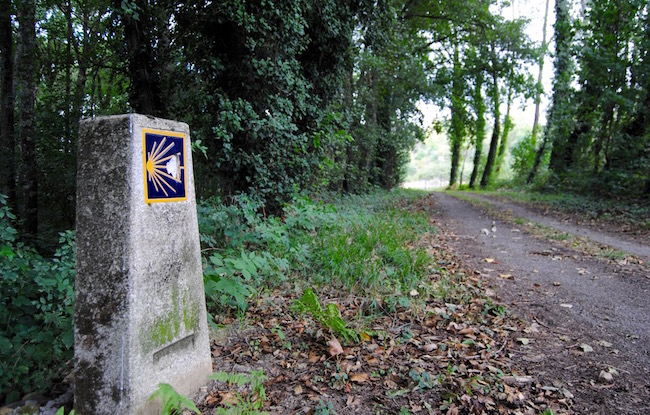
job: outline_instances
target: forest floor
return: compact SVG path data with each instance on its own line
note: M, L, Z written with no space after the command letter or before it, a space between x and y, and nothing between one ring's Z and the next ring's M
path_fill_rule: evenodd
M451 293L444 300L434 294L417 307L404 304L381 318L368 311L368 299L333 287L318 287L322 303L335 302L347 321L364 318L370 329L360 344L340 344L307 317L298 317L289 308L300 290L290 285L272 292L246 312L245 327L232 328L212 344L217 369L233 373L248 373L259 368L266 374L264 411L274 414L466 414L498 413L519 414L650 414L650 304L647 300L650 287L650 251L647 233L623 231L615 225L597 220L582 222L579 215L556 212L487 195L433 193L409 208L426 211L438 232L420 242L438 259L439 268L426 277L438 292L448 282ZM217 406L241 401L246 389L234 390L231 386L215 381L197 400L203 414L214 414ZM414 304L426 289L423 284L421 292L412 292Z

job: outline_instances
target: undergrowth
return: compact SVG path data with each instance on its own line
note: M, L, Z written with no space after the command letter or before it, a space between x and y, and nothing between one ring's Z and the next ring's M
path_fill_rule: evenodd
M487 192L514 200L533 203L545 206L553 210L573 213L582 216L584 220L602 219L620 223L626 223L650 231L650 202L639 200L616 199L570 193L546 193L530 191L522 191L501 189L496 192Z
M260 205L244 197L235 198L226 204L219 200L210 200L199 206L199 224L204 256L204 276L208 307L213 313L234 312L242 316L249 302L263 289L277 286L290 278L305 280L306 275L311 276L306 285L332 284L372 296L387 297L402 297L417 286L431 261L425 250L417 246L418 235L433 231L425 214L409 212L395 207L397 203L417 196L418 192L394 191L361 196L345 196L327 202L298 196L284 208L282 217L266 217Z
M70 369L66 364L73 358L73 312L75 256L74 233L70 231L60 234L60 246L53 258L44 258L34 249L17 240L16 218L6 204L6 198L0 194L0 293L0 311L3 321L0 332L0 402L10 403L19 400L25 393L48 390L55 381L67 375Z

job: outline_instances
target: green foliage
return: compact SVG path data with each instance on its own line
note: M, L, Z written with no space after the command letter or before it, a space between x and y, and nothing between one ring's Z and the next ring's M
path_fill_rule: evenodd
M548 184L557 190L590 194L597 191L601 197L614 198L643 199L650 195L650 151L650 119L648 111L650 96L647 92L650 85L648 52L650 47L647 8L643 2L633 1L619 5L604 1L596 1L586 10L582 19L572 19L571 1L557 1L556 6L556 48L554 90L553 101L549 113L549 141L553 142L549 166L552 173Z
M513 181L518 184L524 184L526 181L529 173L533 167L538 149L532 141L533 137L530 135L518 142L512 150L512 168L514 172L514 177ZM542 161L542 165L548 165L548 153L545 161Z
M60 246L53 258L47 259L42 257L33 249L16 240L15 217L6 205L6 198L0 194L0 291L2 295L0 302L0 314L5 318L0 335L0 388L3 392L0 399L11 402L19 399L22 394L36 390L47 390L54 381L66 375L69 369L65 365L73 356L73 295L75 259L74 232L61 233L59 240Z
M412 370L409 374L411 378L416 384L414 390L418 390L429 389L433 388L440 383L440 377L443 376L442 374L435 378L431 377L427 371L424 371L421 373L416 370Z
M190 410L197 414L201 413L192 400L176 391L172 386L166 383L160 383L156 391L150 396L148 400L160 399L162 404L161 415L180 415L184 409Z
M300 299L296 300L293 309L301 313L309 312L320 324L337 334L342 336L347 341L359 342L359 333L352 329L348 328L340 313L336 304L330 303L323 309L318 298L312 289L306 289Z
M337 279L344 285L351 289L355 288L372 292L407 292L418 284L420 276L424 273L430 259L423 249L410 249L408 245L413 243L417 233L428 231L428 224L425 215L414 214L400 209L388 208L373 212L365 211L362 206L354 206L355 201L351 199L345 200L350 206L350 212L342 214L329 228L321 230L319 239L315 241L313 266L321 278L328 280L332 278Z
M241 388L250 386L251 392L245 396L238 391L235 392L237 399L236 404L228 404L228 408L220 407L216 409L216 414L229 415L263 415L268 413L260 411L263 407L266 396L265 390L263 384L267 379L262 370L253 370L249 375L238 373L217 372L210 376L211 379Z
M65 409L66 408L62 407L58 409L55 415L65 415ZM75 415L75 412L76 411L72 410L67 414L70 415Z

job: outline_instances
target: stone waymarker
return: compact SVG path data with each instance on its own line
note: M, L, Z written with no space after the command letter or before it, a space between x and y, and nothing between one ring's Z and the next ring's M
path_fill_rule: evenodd
M160 402L147 401L159 383L169 383L181 393L189 394L205 383L212 370L206 314L188 125L181 123L133 114L81 120L79 131L77 194L77 261L75 291L75 408L79 415L103 415L158 414Z

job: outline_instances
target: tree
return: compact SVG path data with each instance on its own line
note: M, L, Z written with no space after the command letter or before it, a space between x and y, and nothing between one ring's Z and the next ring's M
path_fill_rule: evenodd
M21 0L18 5L17 15L19 24L18 41L18 72L19 104L20 108L19 115L19 140L22 159L22 170L21 175L23 214L22 213L24 237L35 238L38 232L38 166L36 156L36 141L34 127L34 112L36 88L36 73L35 56L37 56L35 23L36 9L35 0Z
M554 26L555 50L553 90L553 95L543 142L537 152L534 164L527 181L531 184L540 167L541 162L548 148L552 144L551 158L549 168L556 172L564 171L566 167L572 164L573 155L572 144L566 139L573 122L571 111L571 103L572 93L571 82L574 72L574 64L572 56L572 26L569 2L565 0L556 0L555 7L556 20Z
M459 40L456 35L454 38L453 62L451 96L451 120L449 130L449 134L451 146L451 168L449 186L454 187L458 179L458 168L460 163L461 149L465 140L465 126L466 122L464 81L459 53Z
M474 90L472 104L475 113L474 138L474 145L475 149L473 161L473 168L470 178L469 187L473 189L476 187L481 159L482 154L483 144L486 134L485 130L486 126L485 114L486 110L485 101L483 96L484 74L482 68L478 67L475 73ZM477 57L476 62L481 60Z
M487 69L491 82L491 98L493 109L494 124L487 158L480 184L483 189L491 182L493 170L498 174L507 144L508 135L512 127L512 123L510 119L510 109L514 94L529 94L532 83L530 77L524 69L525 65L536 58L537 50L531 46L529 39L524 33L524 28L527 23L525 19L506 20L499 16L495 16L493 25L487 33L487 54L488 60ZM501 83L505 83L507 88L506 96L507 100L507 106L506 115L503 123L505 131L501 132Z
M2 161L0 169L0 193L8 196L9 206L14 206L16 199L16 170L15 166L14 105L14 92L13 88L14 76L14 53L11 14L12 4L11 0L1 0L0 5L0 98L0 157Z

